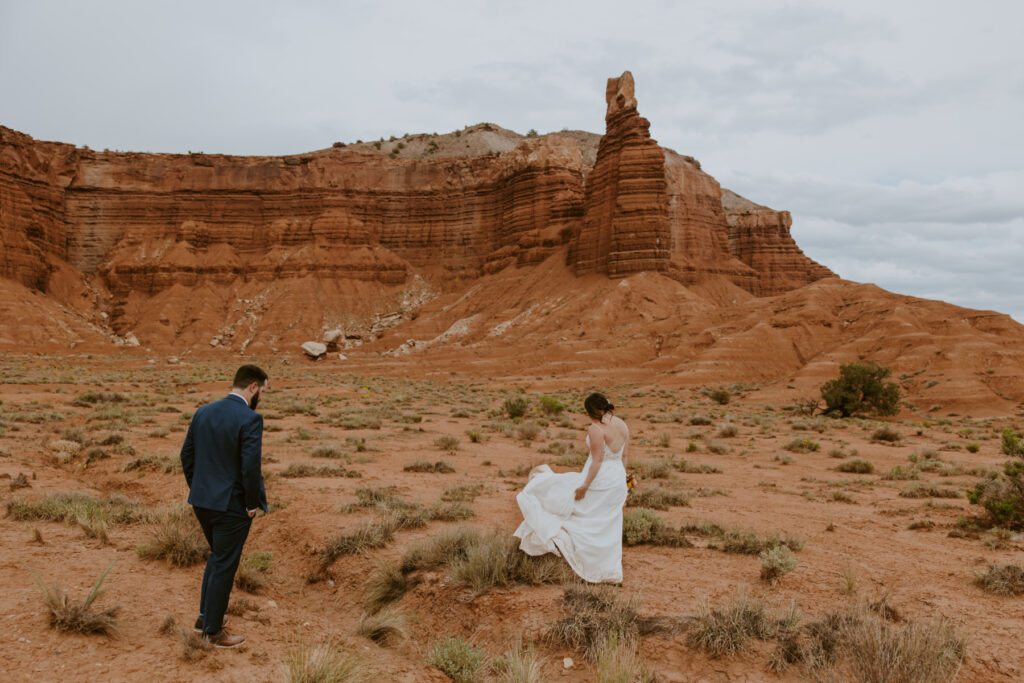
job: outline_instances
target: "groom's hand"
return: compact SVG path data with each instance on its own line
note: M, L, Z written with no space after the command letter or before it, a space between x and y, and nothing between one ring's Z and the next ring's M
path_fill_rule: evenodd
M577 501L582 500L586 493L586 487L580 487L575 490L575 500Z

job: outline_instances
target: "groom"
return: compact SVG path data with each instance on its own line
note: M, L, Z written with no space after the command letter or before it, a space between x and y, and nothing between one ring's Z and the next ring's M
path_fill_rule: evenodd
M192 419L180 455L184 474L190 489L188 498L211 549L202 582L199 617L194 627L215 646L222 648L236 647L246 641L244 636L231 634L223 627L230 594L242 552L253 518L259 509L267 512L266 497L261 470L262 416L254 411L262 395L268 388L268 375L256 365L244 365L236 372L231 393L222 399L199 408Z

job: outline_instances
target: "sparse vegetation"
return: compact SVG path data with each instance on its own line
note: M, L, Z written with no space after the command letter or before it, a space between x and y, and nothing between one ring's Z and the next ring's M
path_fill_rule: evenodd
M290 683L346 683L350 681L359 681L364 679L364 667L354 655L344 652L333 636L314 644L310 644L300 637L286 649L285 660Z
M627 546L632 546L645 544L678 547L689 547L693 544L686 538L682 531L669 527L664 520L651 510L644 508L638 508L626 511L623 516L623 543Z
M405 472L442 473L451 473L455 472L455 468L447 461L437 461L433 463L426 460L418 460L402 468Z
M176 566L190 566L205 560L209 553L209 547L198 523L190 509L183 504L165 511L154 524L150 531L150 542L139 545L135 551L142 559L164 559Z
M786 545L780 545L765 550L759 553L761 568L760 579L769 582L774 582L780 577L792 571L797 567L799 562Z
M1000 595L1017 595L1024 594L1024 569L1018 565L1007 564L1002 566L996 565L990 565L987 571L976 575L975 582L985 590Z
M818 451L820 446L817 442L805 437L798 438L795 438L784 446L785 450L797 453L805 453Z
M871 463L865 460L857 458L839 464L836 468L837 471L847 473L869 474L874 472L874 465Z

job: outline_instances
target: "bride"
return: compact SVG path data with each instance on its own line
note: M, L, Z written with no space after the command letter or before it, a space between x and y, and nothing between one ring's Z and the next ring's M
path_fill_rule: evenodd
M624 421L613 415L614 407L603 394L593 392L583 403L591 422L586 439L589 456L581 472L554 473L546 464L532 470L529 482L516 499L525 519L513 535L521 539L520 548L529 555L552 553L564 557L572 569L585 581L618 583L622 582L622 511L627 495L625 453L630 431Z

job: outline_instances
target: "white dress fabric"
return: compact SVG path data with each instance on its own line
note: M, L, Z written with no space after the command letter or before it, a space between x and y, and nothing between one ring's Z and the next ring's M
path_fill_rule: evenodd
M618 452L612 452L605 443L603 463L585 495L580 501L575 501L575 490L583 484L593 463L589 455L581 472L554 473L546 464L531 471L529 482L516 498L525 519L513 534L521 540L520 548L529 555L557 554L564 558L576 574L587 582L622 582L622 512L627 496L626 473L622 462L625 442ZM588 452L590 444L588 434L587 440Z

